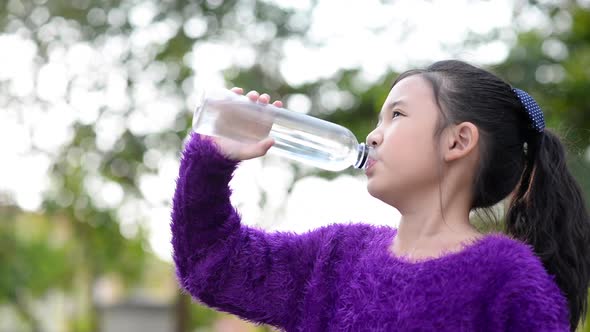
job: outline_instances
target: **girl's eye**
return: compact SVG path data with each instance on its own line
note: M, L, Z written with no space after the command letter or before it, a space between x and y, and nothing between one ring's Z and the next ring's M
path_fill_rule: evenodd
M392 118L396 118L396 113L397 115L401 115L403 114L397 111L394 111L392 115Z

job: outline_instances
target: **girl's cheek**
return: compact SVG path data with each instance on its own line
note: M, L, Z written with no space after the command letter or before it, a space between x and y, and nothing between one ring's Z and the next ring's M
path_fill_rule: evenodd
M390 142L391 145L391 140L395 140L397 135L395 130L392 130L388 128L388 130L384 132L384 139Z

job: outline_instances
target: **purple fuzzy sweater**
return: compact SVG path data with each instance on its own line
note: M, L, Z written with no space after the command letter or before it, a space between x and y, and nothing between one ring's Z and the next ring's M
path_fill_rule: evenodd
M252 322L269 324L288 331L569 331L567 303L552 277L546 271L529 246L500 233L489 234L459 251L419 261L394 256L387 250L397 234L394 228L361 224L333 224L302 234L283 232L266 232L240 224L240 214L231 204L228 184L238 163L225 158L210 140L193 133L183 151L172 210L173 257L179 284L196 299L211 307L237 315Z

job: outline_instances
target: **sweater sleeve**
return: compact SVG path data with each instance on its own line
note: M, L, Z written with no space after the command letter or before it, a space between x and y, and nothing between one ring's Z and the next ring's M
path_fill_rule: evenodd
M538 332L547 331L570 331L567 301L554 279L544 268L541 261L531 248L525 244L516 249L511 258L511 262L506 266L505 281L498 290L492 305L494 327L490 330L497 331L534 331Z
M267 233L241 224L239 215L230 202L231 191L228 184L238 163L223 157L211 140L193 133L183 152L173 200L171 229L172 233L173 258L179 284L194 297L210 307L237 315L247 320L281 327L293 323L301 306L309 279L317 263L317 257L330 228L326 226L301 235L284 232Z

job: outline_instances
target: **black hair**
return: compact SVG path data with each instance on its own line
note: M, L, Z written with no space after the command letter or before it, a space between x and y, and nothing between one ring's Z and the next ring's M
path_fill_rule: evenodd
M574 331L581 318L585 318L590 271L590 219L581 189L566 165L566 149L560 138L552 131L547 129L540 133L534 130L523 106L509 84L490 72L464 62L455 60L448 60L435 63L424 69L416 69L405 72L398 76L393 85L409 76L420 75L431 84L435 99L442 112L434 136L438 138L447 126L471 121L478 129L480 137L480 161L473 184L471 210L488 209L507 198L510 202L504 222L504 232L532 246L548 272L556 277L556 282L568 301L570 328Z

